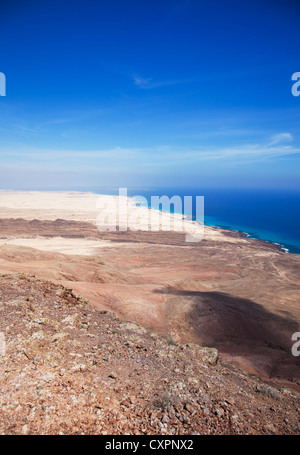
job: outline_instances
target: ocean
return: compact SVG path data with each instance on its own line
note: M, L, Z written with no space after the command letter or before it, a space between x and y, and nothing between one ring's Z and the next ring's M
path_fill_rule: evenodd
M195 196L204 196L204 224L245 233L250 237L274 243L284 251L293 253L300 254L300 191L272 189L241 189L183 188L128 188L128 196L144 196L147 200L150 208L151 196L160 196L165 195L169 197L176 195L181 196L193 196L193 208L195 208ZM118 190L105 191L110 194L118 194ZM93 190L97 193L104 193L103 189ZM193 214L194 220L196 214L194 209Z

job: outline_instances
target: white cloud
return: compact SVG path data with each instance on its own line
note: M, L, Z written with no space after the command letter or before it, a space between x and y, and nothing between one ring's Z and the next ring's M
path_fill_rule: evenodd
M288 133L280 133L275 135L271 137L271 140L270 145L274 145L283 142L290 142L294 139L293 138L292 134L287 132Z
M141 77L137 75L134 75L133 78L135 85L139 87L140 88L151 88L151 83L150 83L152 79L151 78L147 78L147 79Z
M183 84L187 82L192 82L193 80L194 79L175 80L171 80L153 81L152 78L144 78L138 75L133 75L133 78L134 84L140 88L145 89L151 89L164 86L169 86L174 85Z
M88 150L54 150L24 147L12 148L0 147L0 153L2 164L24 165L28 168L35 165L46 166L53 165L60 169L78 170L83 169L114 169L118 168L127 169L136 169L164 167L179 166L188 167L202 163L216 161L240 164L244 163L265 161L287 156L300 154L300 148L279 143L284 140L290 140L291 135L284 136L280 135L273 136L273 141L268 144L247 144L231 147L212 147L202 146L190 148L186 147L176 147L169 145L162 146L134 148L116 147L110 149Z

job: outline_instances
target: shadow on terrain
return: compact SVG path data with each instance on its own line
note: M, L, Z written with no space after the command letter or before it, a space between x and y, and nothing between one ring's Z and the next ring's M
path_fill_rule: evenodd
M190 304L186 313L183 328L188 327L196 343L207 346L216 347L221 353L236 357L247 359L257 370L269 376L281 376L293 378L300 378L300 358L292 356L291 349L294 342L291 338L293 333L299 331L299 324L291 318L272 313L254 301L215 291L209 292L179 290L171 287L156 292L167 294L180 298L178 306L184 297ZM176 300L171 299L167 311L173 320L176 319ZM184 337L184 332L179 336ZM240 364L244 364L241 359Z

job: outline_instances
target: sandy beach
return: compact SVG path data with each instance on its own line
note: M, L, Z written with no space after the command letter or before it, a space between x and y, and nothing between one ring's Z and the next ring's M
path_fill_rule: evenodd
M128 219L134 215L141 220L138 226L144 231L151 230L151 213L159 213L159 223L158 227L161 231L163 225L170 225L170 230L176 232L183 232L202 233L202 228L200 229L195 222L185 220L183 225L183 217L178 214L165 213L157 210L149 209L145 207L136 207L130 197L123 201L122 211L120 211L118 206L119 196L105 196L92 193L68 192L26 191L20 191L0 190L0 219L15 218L13 219L21 218L27 220L49 220L54 221L58 219L87 222L96 225L98 216L101 211L98 207L101 202L105 203L108 198L114 200L116 205L109 207L108 216L115 217L117 226L120 226L120 216L124 218L124 204L128 206ZM230 236L226 231L208 226L205 226L204 233L206 240L220 241L234 243L244 243L247 241L240 236Z

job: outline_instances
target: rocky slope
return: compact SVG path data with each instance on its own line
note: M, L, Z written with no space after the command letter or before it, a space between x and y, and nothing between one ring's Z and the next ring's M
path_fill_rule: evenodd
M0 278L0 329L6 336L6 355L0 356L0 433L5 434L233 434L300 434L299 420L300 410L299 394L294 388L297 384L291 382L289 387L284 387L274 379L260 379L256 376L250 375L219 359L217 349L200 347L195 344L177 344L169 337L160 336L138 325L119 318L111 313L97 309L71 290L57 284L25 274L3 274Z

